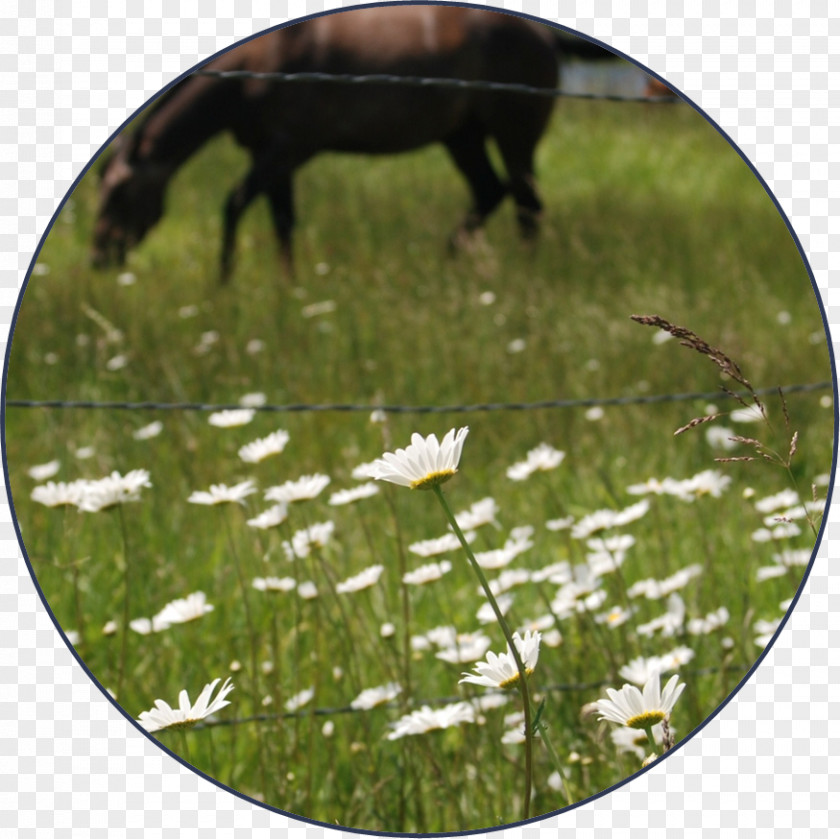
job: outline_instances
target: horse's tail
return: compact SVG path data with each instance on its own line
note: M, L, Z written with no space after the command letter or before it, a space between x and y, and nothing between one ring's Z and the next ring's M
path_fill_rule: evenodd
M618 57L615 53L599 42L583 36L579 36L567 31L559 29L553 29L555 47L561 59L572 57L588 60L610 60Z

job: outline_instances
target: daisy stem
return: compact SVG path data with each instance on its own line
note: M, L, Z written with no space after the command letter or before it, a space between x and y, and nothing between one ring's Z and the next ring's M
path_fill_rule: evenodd
M448 521L465 552L499 624L517 668L519 678L517 682L521 695L523 706L525 737L525 784L523 808L523 819L529 818L532 783L532 756L533 735L531 719L531 705L526 673L522 660L510 629L489 586L489 584L447 502L439 485L432 485L432 489L443 509Z
M130 563L128 557L128 541L125 520L122 505L117 505L123 544L124 581L123 619L119 666L116 690L117 699L122 700L122 689L127 658L130 614Z
M560 777L567 803L570 807L574 802L566 780L566 777L559 757L548 735L547 726L540 716L536 721L535 725L539 732L542 740L549 754L552 764Z
M652 726L649 726L644 729L646 735L653 754L658 754L658 747L655 741L652 731Z

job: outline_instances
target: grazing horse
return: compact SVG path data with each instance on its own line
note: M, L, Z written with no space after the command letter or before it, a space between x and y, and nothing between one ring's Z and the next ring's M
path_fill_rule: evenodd
M291 271L291 236L294 220L292 179L296 169L319 152L397 153L441 141L469 185L473 205L458 229L461 234L477 230L508 193L516 203L519 228L526 238L535 235L541 206L534 182L534 150L548 123L553 104L552 97L481 90L385 85L346 85L328 81L289 83L270 79L192 75L160 97L138 129L115 140L115 152L104 167L92 255L94 266L123 262L128 248L138 244L163 215L166 187L177 169L214 135L227 130L251 155L251 169L228 197L224 207L221 275L224 282L232 270L236 227L243 212L261 193L267 197L284 264ZM580 42L582 55L600 47L522 18L473 8L422 5L357 9L323 16L267 33L221 55L204 69L216 71L352 74L386 74L523 84L543 88L555 88L558 80L558 51L570 51ZM485 144L491 137L498 147L508 178L504 182L492 167Z

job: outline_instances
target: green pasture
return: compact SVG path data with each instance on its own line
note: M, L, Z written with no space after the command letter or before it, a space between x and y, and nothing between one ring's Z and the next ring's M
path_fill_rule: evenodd
M248 426L216 429L201 412L6 408L6 455L16 514L35 575L59 624L78 633L77 652L102 685L115 691L121 660L126 674L118 701L131 716L230 674L236 688L209 726L155 734L162 743L219 781L274 807L340 826L398 832L434 832L484 828L521 819L522 747L499 742L518 700L483 712L484 721L389 742L389 724L416 707L485 694L457 681L472 665L451 665L408 647L408 639L443 624L475 632L482 598L462 554L421 559L407 545L446 533L446 522L432 495L383 484L379 495L341 508L326 504L331 491L353 486L352 468L408 443L410 436L470 425L459 473L444 489L455 512L489 495L499 504L498 525L477 532L476 549L500 547L514 527L532 525L534 545L509 566L534 570L556 562L585 563L587 546L545 521L635 504L626 487L654 477L684 479L714 467L733 479L721 496L688 501L653 495L649 514L621 529L637 539L619 573L604 576L605 605L636 608L629 622L611 629L586 610L557 622L563 644L542 648L533 683L574 800L584 799L639 770L639 758L617 752L606 724L581 709L624 681L617 672L627 661L687 645L695 657L678 671L687 686L671 718L679 742L722 703L761 653L755 622L778 620L804 569L758 583L755 573L783 549L812 548L816 537L803 521L800 535L770 543L751 538L764 522L753 501L793 486L808 501L816 478L831 470L834 412L829 390L766 397L769 424L738 425L725 416L715 421L788 457L793 432L799 437L789 470L766 460L717 464L714 457L753 454L750 444L725 453L708 445L705 424L675 437L673 431L706 412L708 400L605 407L599 419L579 408L388 416L386 423L371 423L369 413L258 413ZM234 404L246 393L263 392L269 404L448 405L714 392L727 382L710 360L631 321L631 314L656 314L691 329L737 362L756 389L830 380L826 335L809 277L787 228L749 168L719 134L688 107L563 101L539 150L538 178L546 209L541 237L534 247L517 240L512 206L505 205L478 240L453 257L445 243L467 205L466 188L441 148L377 159L323 154L297 176L296 277L282 277L266 206L256 205L241 223L237 271L229 287L217 285L220 209L226 191L246 170L246 158L226 137L213 141L184 167L170 188L167 214L126 266L135 282L89 269L88 251L97 197L96 172L89 173L54 224L21 304L8 368L7 399L114 400ZM137 503L94 514L36 504L28 468L58 459L57 482L148 468L152 484ZM643 636L634 629L667 610L667 601L627 597L627 588L644 577L662 579L693 563L704 569L680 591L688 621L726 606L730 620L709 635ZM269 532L249 528L269 487L318 471L333 479L319 498L291 505L288 522ZM167 602L201 590L215 609L198 620L149 635L122 631L127 582L130 619L156 614ZM530 582L512 590L511 623L515 628L546 613L557 586ZM514 483L504 471L542 441L567 453L560 467ZM307 558L289 562L281 545L297 530L331 519L334 539ZM249 479L261 488L243 505L200 506L186 502L191 492ZM553 768L537 742L532 815L565 807L565 795L547 782ZM239 460L238 447L280 428L291 435L285 451L256 465ZM321 596L259 592L249 585L258 575L313 580ZM404 687L396 701L369 711L348 712L360 690L393 681ZM443 558L454 566L442 580L419 588L400 585L403 571ZM332 586L375 563L386 567L376 587L337 595ZM288 715L284 703L307 687L316 690L312 702ZM132 433L155 419L164 423L160 436L136 441ZM723 412L740 406L722 393L713 402ZM502 634L492 623L483 629L503 652ZM395 624L392 638L379 635L385 622Z

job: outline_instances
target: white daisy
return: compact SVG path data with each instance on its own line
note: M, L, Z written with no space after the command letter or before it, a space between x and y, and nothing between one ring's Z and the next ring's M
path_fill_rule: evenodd
M398 696L402 691L401 685L392 682L381 686L364 690L350 703L350 707L356 710L369 710L379 705L389 702Z
M631 728L621 727L612 729L610 736L619 753L631 753L640 761L644 760L650 749L650 745L645 733ZM661 747L664 737L661 723L652 727L652 734L656 744ZM673 734L675 728L671 727L669 731Z
M35 481L44 481L56 475L60 468L60 461L56 459L46 463L32 466L27 470L27 474Z
M455 516L456 522L462 531L470 531L487 524L491 524L498 527L496 516L499 511L498 505L492 497L487 497L472 504L469 509L458 513Z
M581 518L572 526L571 535L577 539L586 538L602 530L625 525L642 517L649 511L650 503L646 498L640 502L618 511L606 509L596 511Z
M332 521L321 522L294 533L291 542L283 542L283 547L289 560L292 561L297 558L304 559L310 555L312 548L322 548L326 546L332 537L335 525Z
M51 481L33 488L31 495L32 500L49 507L76 506L80 503L84 494L88 481L81 479L69 483L61 482L56 483Z
M457 634L451 643L436 653L436 658L451 664L464 664L476 661L486 654L492 642L489 637L481 633Z
M249 408L242 408L238 409L229 409L211 413L208 418L208 423L213 426L223 428L242 426L251 422L256 414L256 410Z
M457 536L453 533L448 533L443 536L438 538L420 541L413 543L408 546L409 551L421 557L429 557L459 549L461 544ZM477 535L471 531L464 534L465 538L468 543L472 542Z
M297 589L298 594L302 599L309 600L317 598L319 593L315 584L313 581L304 581L299 583Z
M361 480L366 481L375 478L375 474L378 469L375 460L374 462L362 463L353 468L350 475L356 480Z
M287 519L288 509L286 503L280 503L264 511L255 517L246 521L248 526L263 530L269 529L280 525Z
M216 505L224 503L238 503L244 505L244 499L255 492L257 488L252 480L247 480L230 487L224 484L211 485L209 491L194 491L187 500L190 503L205 505Z
M396 721L392 726L394 730L387 735L387 740L395 740L406 736L417 735L462 724L475 722L475 712L473 706L468 702L458 702L438 709L433 709L429 706L425 705Z
M710 613L703 618L698 618L690 620L687 624L686 628L689 634L694 635L706 635L725 625L728 621L730 616L726 607L721 607L715 611Z
M157 621L161 624L168 625L187 622L195 620L212 611L214 606L206 602L206 595L201 590L190 594L185 598L177 599L165 605L163 609L152 619L153 623Z
M356 487L342 490L332 493L327 503L332 506L343 506L375 495L379 493L379 489L377 485L371 482L367 482Z
M305 475L298 479L288 481L281 485L270 488L265 493L266 500L280 502L291 503L304 500L309 500L317 497L330 482L330 477L323 474L315 474L311 475Z
M678 674L673 676L660 692L660 675L658 671L651 675L641 691L634 685L625 684L620 691L607 689L608 699L600 699L594 703L601 720L608 720L634 729L648 729L668 718L675 704L685 687L685 683L680 683Z
M151 487L148 470L138 469L129 472L124 476L115 471L105 478L93 481L88 481L84 484L82 497L78 504L79 509L88 512L98 512L124 503L140 501L140 490L145 487Z
M146 731L151 732L175 727L182 728L191 726L230 704L225 697L235 688L229 677L223 684L215 698L211 701L210 697L221 679L217 678L205 686L194 704L190 704L189 698L186 690L180 691L178 708L174 709L161 699L156 699L154 708L139 715L138 721Z
M436 563L432 563L421 566L414 570L403 575L402 582L408 585L423 585L440 579L452 569L452 563L446 560Z
M384 569L384 565L373 565L356 575L351 577L344 581L337 584L335 589L337 593L347 593L356 592L370 587L376 584Z
M255 590L270 592L286 592L294 590L297 584L293 578L287 577L281 578L271 577L265 578L254 578L252 581L252 586Z
M560 451L545 443L542 443L528 452L525 460L514 464L507 469L507 476L510 480L523 481L536 471L547 471L555 468L561 464L565 458L565 452Z
M516 683L520 677L510 646L507 652L498 655L491 651L487 653L486 662L478 662L475 666L476 674L463 673L463 677L458 683L470 683L486 687L507 688ZM541 636L539 632L526 632L523 638L517 631L513 635L513 639L522 662L526 676L530 675L537 665Z
M755 507L758 512L766 514L771 513L777 510L795 506L801 502L799 496L793 489L787 488L773 495L765 497L755 501Z
M496 615L489 601L485 601L476 613L476 617L479 622L484 625L493 623L497 621ZM512 605L513 599L512 595L508 594L504 594L496 598L497 606L502 615L505 615Z
M289 440L289 433L282 429L274 432L263 438L256 440L241 447L238 453L241 460L250 463L256 463L260 462L268 457L282 452Z
M457 430L451 429L439 443L434 433L424 438L419 433L414 433L411 438L411 444L405 449L398 449L393 453L388 452L375 462L375 471L374 478L414 489L430 489L447 481L457 472L464 442L469 430L467 426Z
M296 711L303 707L311 701L315 693L314 688L309 688L301 691L287 700L284 707L290 712Z
M145 440L153 438L159 435L163 429L163 423L160 421L155 421L134 431L132 437L136 440Z
M266 404L267 398L265 394L261 392L245 393L238 401L239 405L244 408L257 408Z

